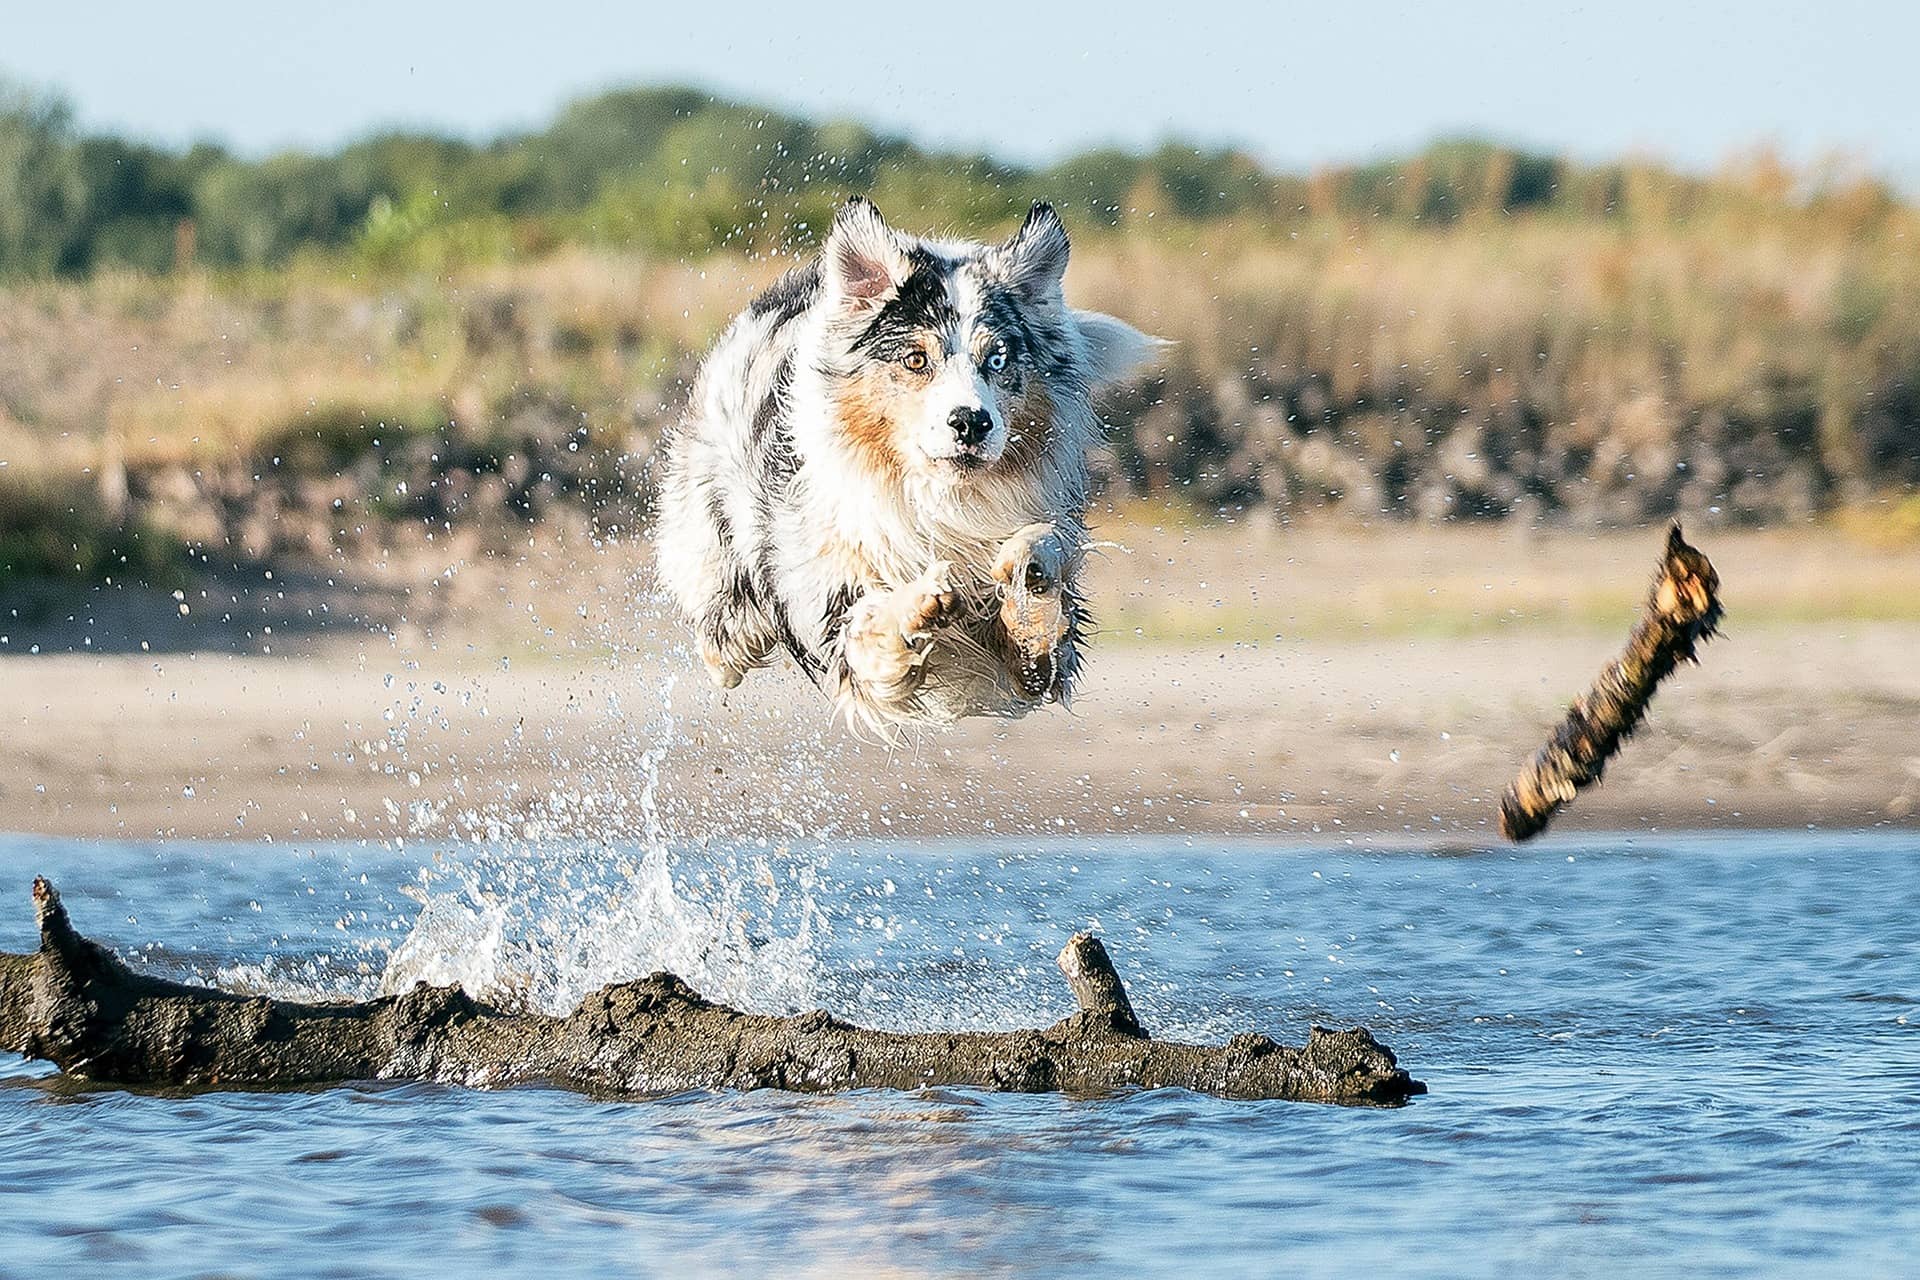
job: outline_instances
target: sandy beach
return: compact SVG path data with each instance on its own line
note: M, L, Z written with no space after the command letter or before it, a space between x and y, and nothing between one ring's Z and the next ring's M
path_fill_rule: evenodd
M645 549L606 553L583 573L502 572L402 624L276 636L229 616L145 651L87 613L15 622L0 658L0 828L86 836L302 839L486 834L510 823L558 835L616 839L651 807L679 830L756 835L1106 831L1334 835L1492 841L1493 804L1513 770L1623 637L1658 541L1648 530L1591 537L1375 530L1188 530L1114 521L1095 578L1103 625L1080 698L1016 722L975 722L890 747L858 741L830 722L825 701L791 669L759 673L724 699L693 669L673 621L630 595ZM1702 536L1725 579L1729 633L1661 694L1649 725L1557 830L1913 824L1920 799L1920 555L1857 545L1831 534ZM123 626L159 627L177 606L122 602Z

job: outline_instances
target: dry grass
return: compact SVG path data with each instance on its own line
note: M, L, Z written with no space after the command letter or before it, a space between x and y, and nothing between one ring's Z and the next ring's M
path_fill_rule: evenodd
M1567 425L1596 430L1643 396L1658 402L1638 415L1652 431L1672 431L1682 404L1715 404L1760 413L1782 383L1807 382L1817 394L1817 408L1843 421L1856 412L1876 373L1913 366L1920 357L1920 228L1906 217L1864 235L1848 225L1805 219L1742 220L1728 217L1685 224L1571 222L1559 219L1471 220L1440 230L1319 220L1284 241L1226 234L1189 248L1127 240L1099 243L1078 258L1070 281L1090 304L1136 317L1178 343L1189 362L1221 371L1325 370L1341 399L1417 387L1426 398L1471 401L1488 380L1564 408Z
M675 374L690 354L702 350L740 302L780 267L719 257L705 264L656 264L635 256L569 251L534 264L472 267L444 279L362 281L308 268L281 274L160 279L108 273L86 283L43 282L0 289L0 440L10 457L53 446L70 452L74 467L96 464L112 440L132 463L229 455L329 407L410 417L427 405L472 403L526 382L577 386L601 399L626 397Z
M1308 521L1291 527L1207 525L1162 518L1163 509L1137 502L1096 521L1095 537L1117 544L1093 559L1095 607L1104 644L1252 644L1276 640L1445 639L1533 630L1612 635L1630 623L1643 597L1660 545L1656 530L1626 530L1587 534L1553 530ZM1920 621L1920 542L1889 542L1857 536L1837 523L1796 530L1728 530L1691 534L1720 570L1731 630Z
M1684 404L1763 414L1785 386L1805 387L1822 419L1846 424L1881 374L1920 366L1920 230L1901 217L1864 235L1824 222L1774 218L1746 226L1725 218L1681 225L1472 218L1441 230L1318 219L1282 240L1227 225L1195 243L1116 236L1089 239L1076 257L1069 286L1078 301L1127 316L1178 343L1172 359L1208 378L1323 371L1340 399L1416 390L1428 400L1477 401L1489 382L1561 410L1557 427L1582 436L1617 428L1628 440L1675 431ZM110 273L87 283L18 284L0 292L0 407L39 434L119 432L128 441L189 452L194 435L217 447L312 404L445 398L466 381L532 379L615 389L661 376L702 347L749 294L787 264L719 256L688 264L572 248L535 263L468 267L443 278L363 280L309 267L285 274L162 280ZM486 347L494 316L511 316L512 353Z
M1676 508L1695 520L1785 521L1846 505L1849 533L1900 542L1917 520L1902 502L1920 473L1920 236L1906 210L1861 223L1768 205L1764 216L1730 206L1683 220L1469 217L1443 228L1319 217L1287 231L1231 224L1084 238L1068 282L1076 302L1116 312L1173 340L1166 383L1118 406L1116 482L1185 495L1199 508L1255 504L1299 518L1327 505L1366 520L1390 508L1434 520L1454 516L1461 493L1487 491L1481 515L1524 509L1532 484L1584 521L1633 521ZM445 276L359 277L309 263L286 272L156 279L124 274L0 289L0 458L54 488L87 488L113 468L167 470L162 488L191 505L202 468L244 476L268 467L280 442L339 423L432 425L484 443L529 395L584 417L597 447L644 458L679 407L699 353L746 298L788 263L717 256L690 263L564 248L534 262L463 267ZM1614 594L1559 599L1519 583L1503 595L1422 583L1416 596L1375 586L1366 625L1455 634L1532 619L1572 624L1612 611ZM1197 612L1120 604L1111 617L1121 633L1251 635L1291 627L1338 628L1353 613L1344 600L1334 605L1202 601ZM1779 616L1904 616L1910 592L1874 589L1771 606ZM1396 495L1386 477L1397 467L1419 480Z

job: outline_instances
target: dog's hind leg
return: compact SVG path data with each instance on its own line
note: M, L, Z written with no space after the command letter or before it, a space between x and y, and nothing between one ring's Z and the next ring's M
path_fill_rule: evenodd
M661 579L693 626L702 661L714 682L724 690L737 686L747 671L765 665L780 636L762 605L729 514L727 493L712 450L698 449L697 441L685 446L690 452L669 454L669 469L662 487L660 523L656 532L656 559Z
M744 576L735 580L726 591L715 595L699 612L695 626L702 661L716 686L730 690L739 684L747 671L762 667L778 644L778 632L764 613Z

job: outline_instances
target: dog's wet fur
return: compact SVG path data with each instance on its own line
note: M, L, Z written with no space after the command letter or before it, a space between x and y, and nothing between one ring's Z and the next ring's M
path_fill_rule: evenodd
M1156 343L1119 319L1067 307L1062 289L1070 241L1053 208L1040 203L1003 245L911 237L890 228L870 201L856 198L842 208L818 256L777 280L731 323L701 368L687 417L668 443L657 536L662 576L696 630L703 661L722 688L784 653L834 697L853 723L879 730L973 714L1016 715L1071 694L1088 619L1079 584L1086 534L1089 449L1100 435L1094 393L1135 370Z

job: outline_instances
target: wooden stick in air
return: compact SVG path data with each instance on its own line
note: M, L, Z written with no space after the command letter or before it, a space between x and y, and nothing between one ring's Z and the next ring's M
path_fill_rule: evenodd
M1623 651L1571 707L1552 735L1509 786L1499 805L1499 826L1503 837L1521 842L1541 833L1555 814L1581 790L1599 780L1606 764L1643 718L1657 688L1683 661L1697 661L1695 646L1715 633L1722 614L1717 573L1706 556L1684 540L1678 522L1669 529L1666 547L1642 614Z

